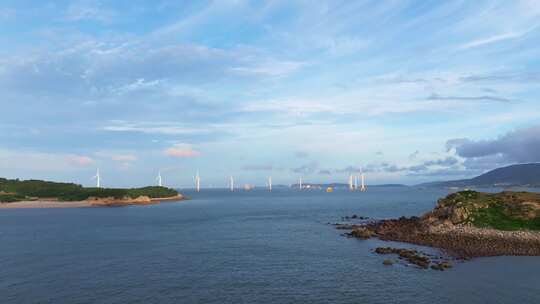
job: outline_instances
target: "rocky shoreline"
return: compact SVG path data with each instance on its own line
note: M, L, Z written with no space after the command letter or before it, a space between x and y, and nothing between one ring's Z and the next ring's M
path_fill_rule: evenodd
M420 218L401 218L390 220L384 220L354 228L349 234L354 237L363 238L374 236L382 240L397 241L438 248L457 258L470 258L474 257L508 255L521 256L540 256L540 233L529 231L503 231L486 228L478 228L467 225L461 225L435 226L425 225Z
M465 191L460 193L452 194L445 198L440 200L434 209L420 217L402 217L397 219L373 220L356 215L341 218L345 223L334 223L335 229L348 230L345 235L360 239L367 239L375 237L381 240L402 242L437 248L456 259L467 259L475 257L508 255L515 256L540 256L540 231L521 227L537 227L535 223L539 219L540 207L540 199L536 194L503 192L496 194L487 194ZM424 254L416 252L411 252L406 249L380 247L374 251L379 254L396 254L401 258L422 268L431 268L439 270L450 268L447 261L437 261L433 262ZM511 230L495 229L491 227L478 227L477 223L485 223L522 225L517 228L510 226ZM385 260L386 266L393 263L389 260ZM486 221L485 214L489 215ZM493 221L495 215L497 220Z
M387 247L378 247L373 251L378 254L383 255L393 254L398 256L398 261L403 261L410 265L414 265L420 268L425 269L432 268L430 269L443 271L447 269L452 268L453 266L449 258L427 254L413 249L407 249ZM392 265L396 263L396 260L387 259L383 261L383 265Z

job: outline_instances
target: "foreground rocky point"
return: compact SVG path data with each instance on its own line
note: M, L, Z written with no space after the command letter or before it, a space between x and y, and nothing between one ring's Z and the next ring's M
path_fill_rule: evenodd
M540 197L539 193L517 192L503 192L495 194L483 193L472 191L462 191L448 196L438 201L437 206L431 211L420 217L402 218L351 224L336 224L339 229L350 229L349 236L364 239L376 237L382 240L397 241L439 248L458 258L505 255L522 255L535 256L540 255Z

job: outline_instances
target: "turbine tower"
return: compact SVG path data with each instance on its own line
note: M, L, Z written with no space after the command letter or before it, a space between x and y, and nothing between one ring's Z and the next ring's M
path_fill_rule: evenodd
M231 174L229 184L230 187L230 191L233 192L234 190L234 180L232 175Z
M360 176L361 178L361 186L360 191L364 192L365 190L366 192L365 181L365 177L363 171Z
M268 190L271 191L272 191L272 178L273 177L269 176L268 181Z
M158 173L157 178L156 178L158 182L158 186L161 187L162 187L162 178L161 173L159 170Z
M200 178L199 171L197 171L195 178L195 187L197 192L200 192Z
M97 168L96 175L92 177L92 179L96 179L96 188L101 188L101 180L100 175L99 168Z
M301 191L303 187L302 184L302 177L300 177L299 180L299 188Z
M349 177L349 183L348 181L349 186L349 190L352 191L354 190L353 183L353 176L351 173Z
M354 178L354 183L353 190L357 190L358 188L358 176L355 175Z

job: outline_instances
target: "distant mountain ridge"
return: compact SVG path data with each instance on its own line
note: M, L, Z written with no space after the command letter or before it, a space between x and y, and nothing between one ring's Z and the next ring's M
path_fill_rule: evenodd
M325 188L329 187L336 188L349 188L349 184L345 183L303 183L301 187L319 188ZM367 184L366 187L407 187L407 185L401 184L372 184L374 185ZM296 184L292 184L290 187L294 188L298 188L299 184L297 182Z
M479 187L502 186L517 186L540 187L540 163L529 163L527 164L520 164L512 165L495 169L480 175L474 178L468 179L448 181L444 181L424 183L417 186L434 187Z

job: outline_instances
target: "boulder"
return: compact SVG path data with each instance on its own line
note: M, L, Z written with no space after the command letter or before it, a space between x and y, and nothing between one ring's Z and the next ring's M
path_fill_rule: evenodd
M383 265L389 266L394 264L395 263L391 260L387 259L383 261Z
M367 228L363 227L359 227L354 229L353 229L350 234L351 236L362 239L368 239L372 237L374 233L373 231Z

